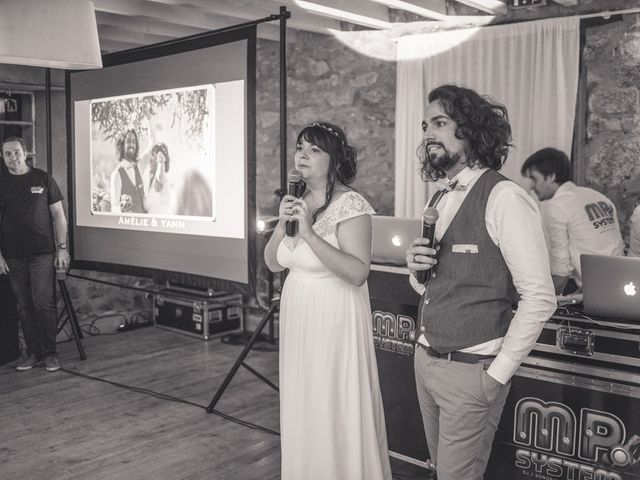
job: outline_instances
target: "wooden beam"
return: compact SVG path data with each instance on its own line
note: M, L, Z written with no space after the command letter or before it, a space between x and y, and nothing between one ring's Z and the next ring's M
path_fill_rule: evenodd
M301 8L306 12L340 21L345 21L357 25L364 26L370 28L386 28L390 27L388 8L380 4L367 0L271 0L279 4L284 4L293 11L294 6Z
M102 53L113 53L134 48L151 45L152 44L151 37L141 38L137 38L133 35L121 34L117 31L104 31L100 33L100 48ZM279 33L278 29L266 28L263 24L257 28L257 37L262 40L267 40L276 42L279 41ZM296 39L296 31L291 31L287 33L287 40L293 43ZM181 36L176 36L175 39L181 38Z
M146 32L141 29L137 31L110 25L99 25L98 28L99 37L102 38L115 40L132 44L143 45L148 45L174 39L177 37L166 35L162 35Z
M446 4L445 0L371 0L374 2L382 4L388 7L413 13L429 19L438 20L443 20L447 19Z
M199 8L187 5L183 6L171 5L149 0L94 0L96 13L103 12L128 17L136 17L136 21L141 22L145 19L149 19L206 30L213 30L230 26L244 21L241 19L208 13Z
M192 0L190 5L177 5L175 1L169 0L94 0L96 13L109 13L123 16L148 18L167 23L205 30L214 30L266 17L277 12L277 8L270 8L273 4L259 0L262 10L232 8L235 3L224 0L215 2ZM311 15L296 9L302 13L287 22L288 27L303 30L326 34L329 29L340 30L340 22ZM259 28L259 37L271 39L277 39L279 35L278 21L265 24L265 28ZM220 5L219 9L210 7L212 2L215 6Z
M100 49L103 54L113 53L139 47L144 46L144 44L127 42L116 39L110 37L106 35L100 38Z
M247 20L255 20L279 14L279 6L288 2L282 1L273 2L262 0L151 0L152 2L169 5L178 5L195 7L211 14L232 17ZM309 13L296 5L295 1L286 5L291 12L291 18L287 21L287 25L293 28L315 31L322 29L340 29L339 21Z
M580 2L574 6L565 7L555 2L549 2L546 7L530 9L526 8L510 9L506 15L496 18L496 23L510 23L544 19L549 18L555 18L578 15L591 15L598 14L602 12L614 12L619 10L623 11L632 7L640 7L640 0L593 0L588 3Z
M158 7L157 10L152 8L155 6L152 2L147 2L143 0L93 0L95 12L106 12L120 15L144 17L145 16L152 16L151 14L156 10L156 16L164 14L175 13L179 13L176 8L169 10Z
M459 3L463 4L484 12L494 15L502 15L507 14L508 10L506 2L501 0L454 0Z
M172 38L185 37L209 30L209 28L199 27L176 23L148 17L136 17L120 15L103 12L96 12L96 20L99 27L104 26L116 27L123 30L134 31L143 31L155 35L165 36Z

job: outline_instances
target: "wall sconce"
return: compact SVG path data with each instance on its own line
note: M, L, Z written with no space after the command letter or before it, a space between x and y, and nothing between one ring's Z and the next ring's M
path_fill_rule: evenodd
M53 1L31 0L0 0L0 63L63 69L95 69L102 68L102 63L94 7L90 0L57 0Z
M256 222L256 230L258 234L266 235L270 233L274 230L277 225L279 218L275 216L268 216L266 217L259 217Z

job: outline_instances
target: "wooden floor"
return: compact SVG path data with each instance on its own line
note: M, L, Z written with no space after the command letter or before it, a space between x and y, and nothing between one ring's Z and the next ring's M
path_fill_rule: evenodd
M146 328L113 335L84 336L83 344L88 358L81 362L74 342L58 344L62 370L50 374L41 366L26 372L16 372L13 364L0 366L0 479L23 480L244 480L280 479L280 447L279 436L238 424L205 410L243 347L225 344L215 339L208 342L155 327ZM276 392L241 367L216 407L222 413L275 431L279 429L278 397ZM252 349L246 363L277 384L278 353ZM392 458L393 479L414 480L431 478L422 470ZM72 372L180 398L203 407L174 402L74 374Z
M64 479L91 480L172 479L277 479L280 471L279 436L242 426L195 406L177 403L101 382L77 376L62 370L50 374L40 367L26 372L16 372L11 364L0 367L0 478L17 480ZM74 342L59 345L59 355L63 369L180 398L206 407L241 351L241 347L224 344L217 340L204 341L153 327L112 335L86 337L83 342L88 359L80 362ZM220 412L278 431L279 425L277 393L242 367L216 407ZM277 383L277 353L252 350L246 363Z

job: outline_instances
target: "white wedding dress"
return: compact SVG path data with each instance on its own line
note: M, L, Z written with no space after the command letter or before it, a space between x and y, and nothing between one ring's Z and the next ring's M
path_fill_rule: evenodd
M367 283L359 287L346 283L328 270L305 242L297 237L285 237L278 247L277 256L279 264L290 269L282 293L280 308L280 391L282 480L391 480L382 402L372 335L371 314ZM360 194L350 190L332 202L313 227L315 232L334 247L338 248L336 229L341 221L361 215L373 214L374 210Z

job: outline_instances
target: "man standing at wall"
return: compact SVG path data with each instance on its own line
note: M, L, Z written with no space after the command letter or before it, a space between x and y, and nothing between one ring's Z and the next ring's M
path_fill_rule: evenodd
M513 374L534 345L544 325L556 308L556 304L538 208L524 190L498 173L507 156L511 132L506 110L472 90L446 84L430 92L423 124L424 140L419 151L423 178L439 182L443 189L428 202L439 211L433 246L424 238L415 239L406 256L412 285L422 296L419 307L419 336L414 359L417 390L429 450L440 480L478 480L483 478L491 450L492 441L500 419ZM417 272L427 270L426 285L417 284ZM513 315L512 304L517 300L517 312Z
M594 254L618 256L623 255L624 247L615 207L607 197L590 188L576 186L571 180L571 165L565 153L553 148L544 148L531 155L521 167L521 173L532 181L534 191L541 202L541 212L548 245L551 269L556 293L562 294L569 279L573 279L579 288L582 284L581 277L580 254Z
M45 171L30 167L26 162L26 146L23 138L11 137L3 141L1 151L8 172L0 176L0 274L8 274L16 299L19 316L27 349L24 360L16 366L18 371L29 370L43 362L47 371L57 371L60 367L56 352L56 322L54 294L54 268L67 269L70 260L66 245L67 223L62 204L63 197L54 179Z

